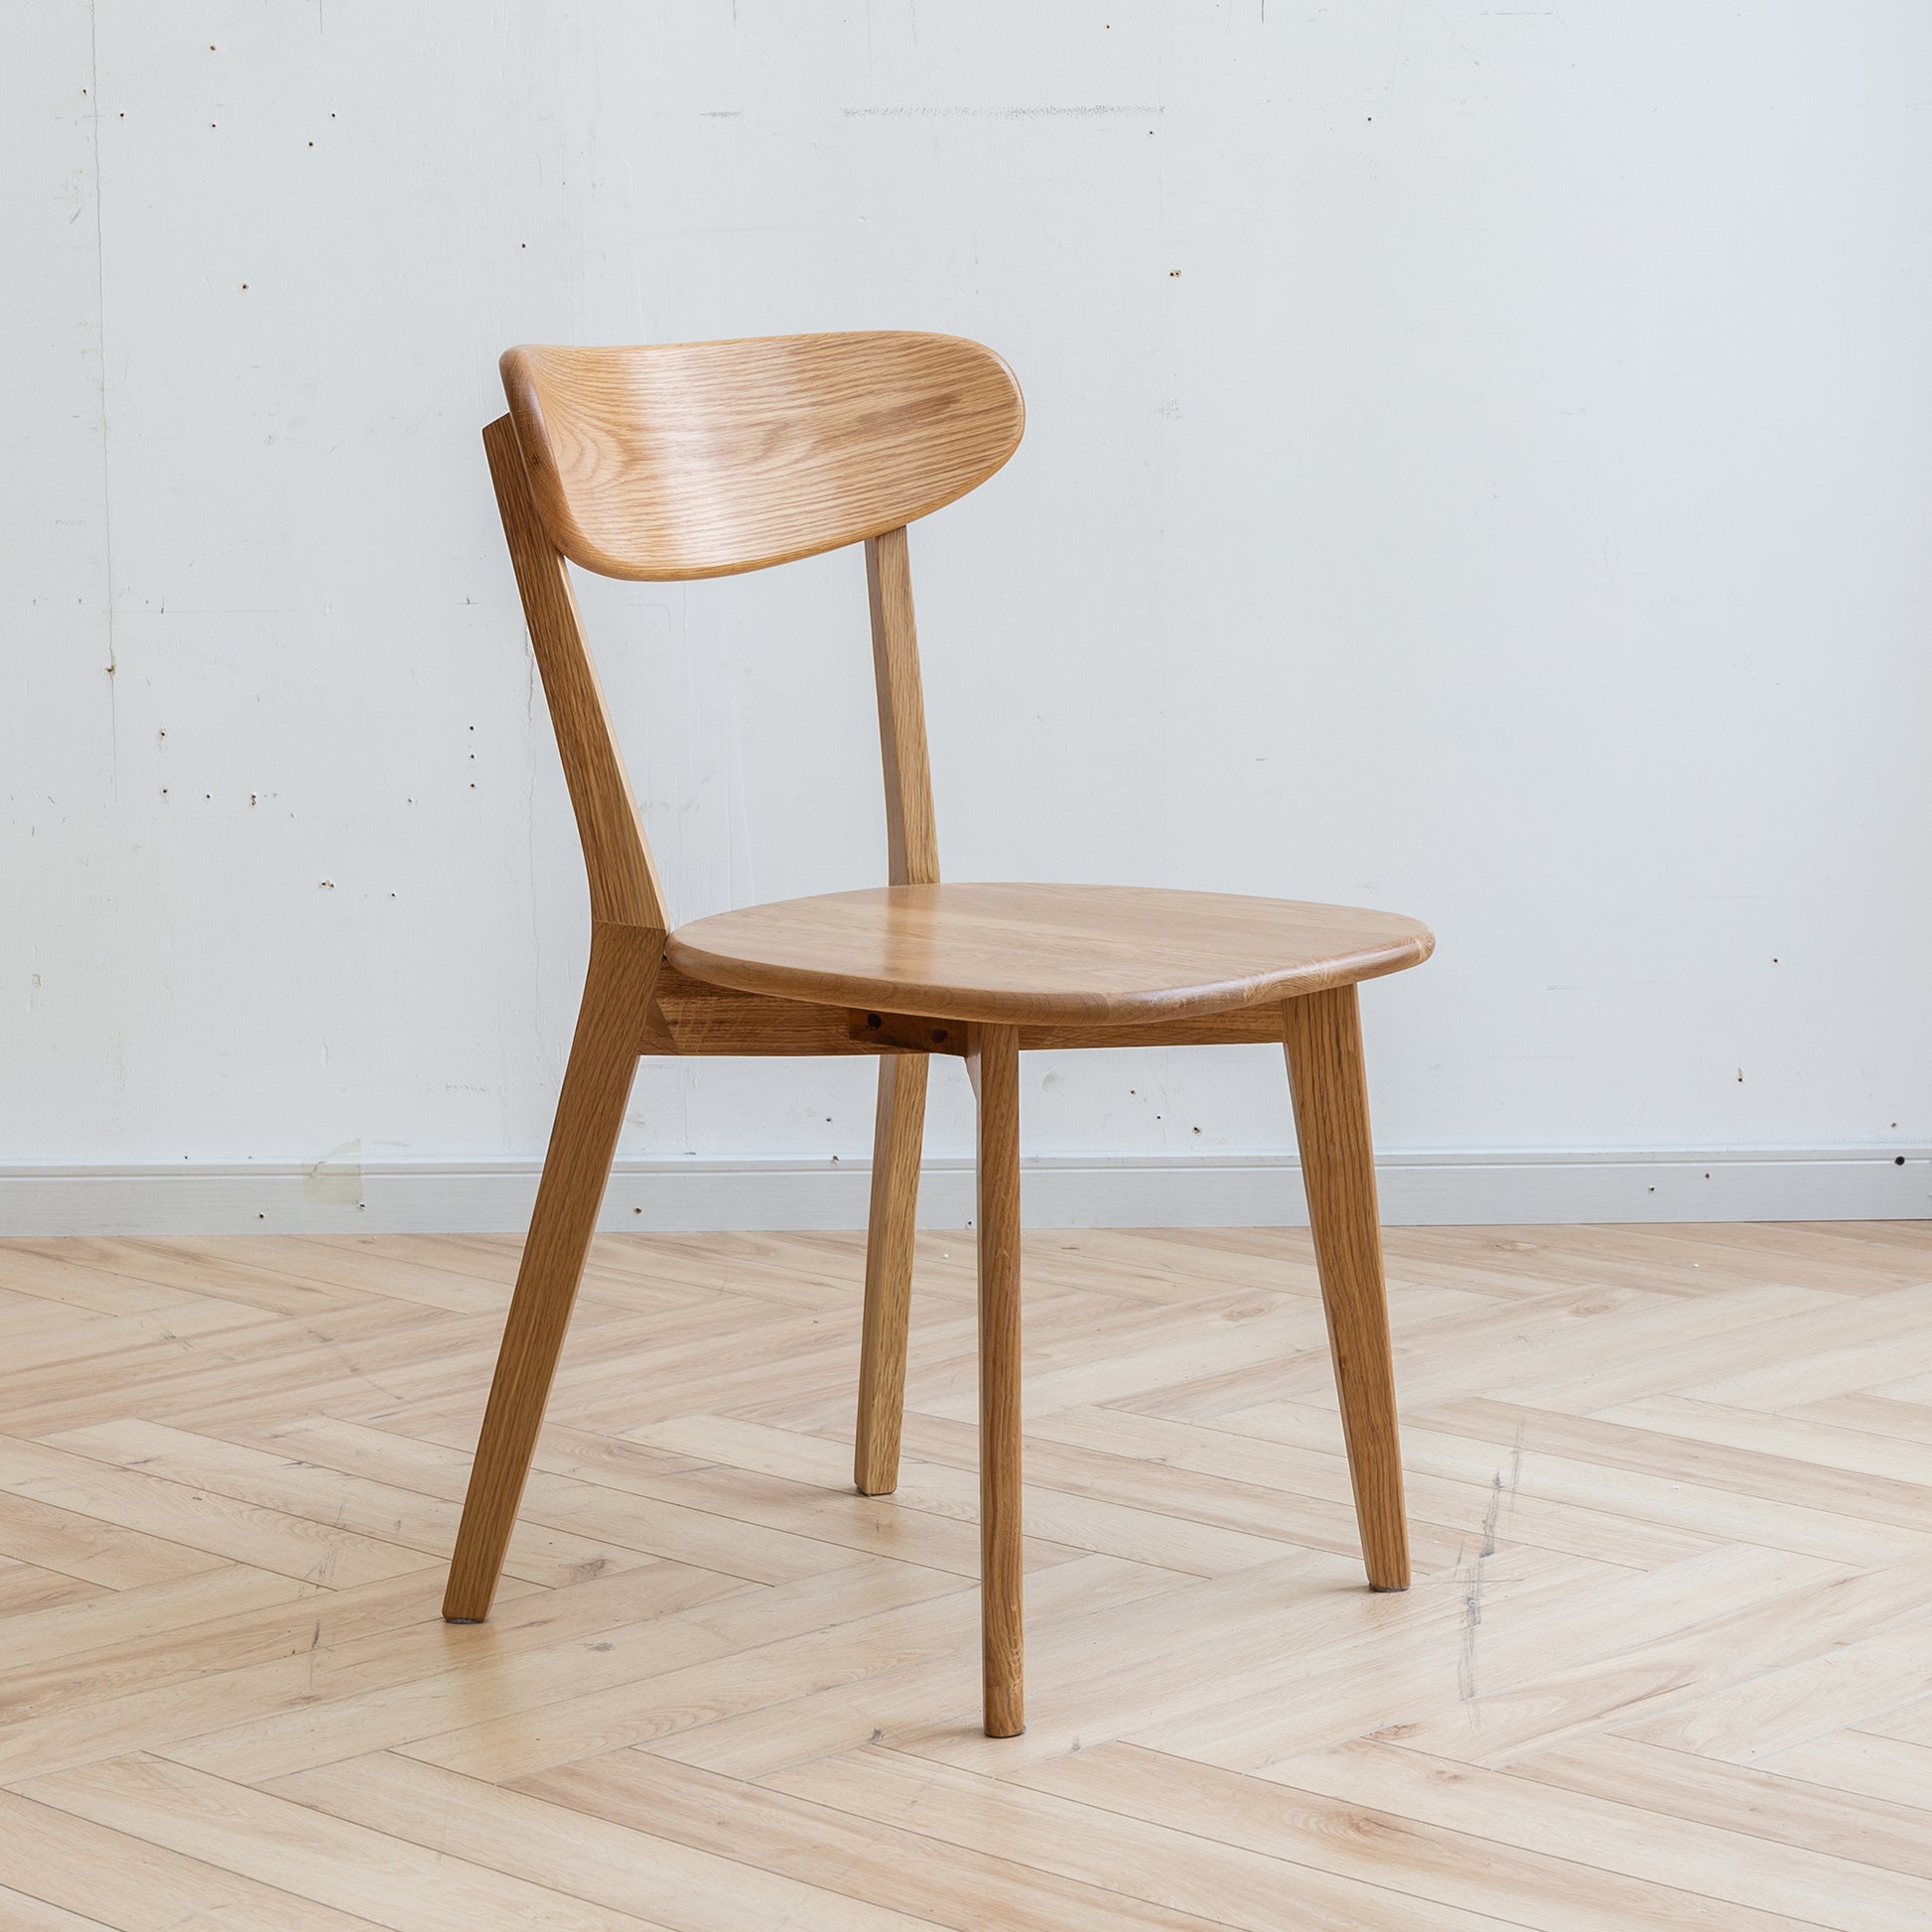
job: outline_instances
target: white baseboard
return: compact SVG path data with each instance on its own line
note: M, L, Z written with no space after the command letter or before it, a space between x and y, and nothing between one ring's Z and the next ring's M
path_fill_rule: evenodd
M1932 1218L1932 1150L1869 1149L1389 1154L1378 1165L1384 1220L1397 1225ZM526 1225L539 1173L536 1162L367 1163L333 1161L310 1168L288 1164L0 1168L0 1236L377 1232L518 1232ZM1296 1161L1285 1156L1043 1157L1026 1163L1023 1211L1034 1227L1302 1225L1307 1215ZM846 1229L865 1225L868 1164L772 1159L621 1161L613 1175L600 1224L608 1230ZM970 1164L952 1159L925 1165L920 1221L937 1228L970 1224L973 1194Z

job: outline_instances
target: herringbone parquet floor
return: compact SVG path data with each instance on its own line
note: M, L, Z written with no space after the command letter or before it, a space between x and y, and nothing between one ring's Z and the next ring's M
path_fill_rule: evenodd
M634 1237L600 1242L502 1594L486 1627L445 1627L436 1606L516 1252L511 1240L450 1237L0 1243L0 1924L10 1932L254 1932L841 1928L1928 1928L1932 1918L1932 1225L1393 1231L1389 1243L1418 1582L1403 1597L1363 1589L1308 1240L1298 1232L1039 1233L1028 1248L1030 1731L995 1743L977 1729L972 1237L922 1238L902 1488L875 1501L848 1486L861 1243L834 1235Z

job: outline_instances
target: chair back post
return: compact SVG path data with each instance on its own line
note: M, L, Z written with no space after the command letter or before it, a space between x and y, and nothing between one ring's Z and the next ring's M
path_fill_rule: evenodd
M939 882L936 832L910 576L906 526L902 525L866 541L866 564L885 787L890 885L925 885Z
M537 509L511 419L506 415L485 427L483 440L510 555L556 737L586 864L594 923L668 930L664 897L645 840L566 565L547 535Z

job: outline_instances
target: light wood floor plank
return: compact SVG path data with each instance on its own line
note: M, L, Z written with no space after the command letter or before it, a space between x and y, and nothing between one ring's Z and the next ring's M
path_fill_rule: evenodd
M1869 1635L1712 1693L1655 1718L1618 1727L1618 1734L1676 1750L1749 1765L1777 1751L1853 1726L1878 1724L1932 1693L1932 1621Z
M1896 1439L1911 1444L1932 1445L1932 1405L1916 1404L1867 1392L1861 1392L1796 1406L1779 1412L1801 1423L1810 1422Z
M381 1694L399 1685L435 1684L448 1672L475 1671L486 1685L507 1659L529 1650L562 1649L637 1617L674 1613L693 1601L744 1587L736 1580L661 1564L578 1586L565 1596L515 1583L505 1586L488 1626L453 1629L436 1615L442 1585L441 1568L402 1579L377 1591L340 1591L301 1605L294 1619L277 1610L240 1633L219 1626L183 1634L160 1665L143 1654L109 1653L43 1688L48 1703L0 1733L0 1782L11 1782L135 1748L185 1750L207 1734L295 1717L319 1725L327 1722L331 1705Z
M15 1890L10 1886L0 1882L0 1926L6 1927L8 1932L111 1932L101 1920L81 1915Z
M301 1804L154 1758L127 1757L34 1781L23 1796L257 1881L297 1889L310 1898L398 1932L521 1932L535 1924L561 1932L663 1932L663 1920L580 1902L550 1885L523 1879L380 1829L350 1823Z
M1781 1750L1764 1760L1759 1769L1838 1794L1849 1794L1932 1815L1932 1744L1920 1744L1851 1729Z
M96 1376L124 1375L152 1363L169 1364L192 1353L198 1341L275 1320L275 1315L258 1308L207 1299L191 1301L162 1311L134 1312L109 1317L89 1316L84 1322L43 1323L37 1333L10 1336L5 1351L5 1372L15 1387L25 1378L39 1379L59 1369L82 1369Z
M1932 1880L1932 1811L1891 1796L1883 1798L1811 1780L1788 1768L1798 1751L1785 1751L1776 1763L1745 1768L1618 1736L1598 1736L1575 1747L1546 1753L1515 1767L1517 1775L1627 1805L1916 1876ZM1844 1761L1819 1758L1815 1768Z
M69 1575L12 1559L0 1558L0 1620L14 1619L49 1608L67 1606L104 1594L103 1587Z
M0 1486L11 1493L113 1523L120 1528L148 1530L234 1561L276 1571L304 1582L347 1586L423 1568L425 1553L337 1528L333 1523L246 1503L194 1486L135 1471L107 1467L90 1458L16 1438L0 1438Z
M0 1710L16 1710L23 1686L36 1671L57 1665L60 1679L69 1682L80 1669L77 1658L130 1643L148 1648L194 1626L221 1623L253 1611L301 1602L326 1593L322 1587L247 1566L229 1565L123 1590L93 1592L80 1601L65 1603L10 1618L0 1630L0 1650L6 1667L0 1678Z
M1545 1854L1754 1910L1851 1932L1919 1932L1932 1918L1932 1881L1628 1803L1441 1759L1371 1738L1271 1765L1262 1778L1360 1805L1371 1805L1450 1830Z
M1676 1396L1655 1396L1600 1412L1595 1419L1675 1438L1740 1449L1805 1464L1899 1482L1916 1491L1932 1483L1932 1461L1920 1446L1889 1433L1820 1420L1808 1408L1768 1413L1737 1409Z
M314 1466L298 1459L161 1424L126 1419L42 1438L50 1447L281 1513L317 1521L445 1561L454 1545L460 1507L422 1494L412 1488ZM505 1574L555 1587L648 1561L646 1554L531 1521L517 1525Z
M1015 1781L1052 1804L1062 1834L1072 1800L1132 1822L1136 1835L1190 1836L1396 1889L1415 1901L1423 1923L1436 1923L1429 1913L1473 1909L1508 1923L1566 1932L1623 1932L1634 1926L1760 1932L1793 1927L1801 1921L1602 1866L1567 1846L1540 1845L1415 1817L1399 1805L1261 1780L1128 1744L1110 1744L1024 1770ZM876 1777L841 1784L851 1798L864 1791L891 1817L890 1798ZM814 1766L806 1776L825 1774L832 1766Z
M310 1314L349 1307L365 1299L360 1294L300 1279L276 1268L271 1257L241 1259L233 1250L226 1257L194 1240L108 1237L98 1238L70 1237L55 1242L22 1241L18 1250L72 1262L97 1273L125 1278L141 1286L179 1289L197 1297L220 1298L290 1314ZM239 1251L252 1257L256 1250Z
M0 1555L116 1590L227 1568L227 1560L205 1549L0 1490Z
M1474 1400L1428 1408L1415 1418L1424 1427L1495 1441L1506 1440L1528 1451L1565 1455L1679 1482L1688 1478L1700 1484L1917 1531L1932 1531L1932 1481L1903 1479L1866 1470L1850 1470L1797 1452L1806 1446L1802 1426L1787 1429L1779 1417L1687 1402L1658 1420L1637 1424L1602 1415L1586 1417L1554 1413L1511 1402ZM1667 1419L1688 1411L1692 1418L1753 1417L1757 1425L1748 1442L1713 1440L1710 1421L1696 1434L1672 1434ZM1921 1465L1919 1475L1932 1478L1932 1465Z
M281 1881L295 1878L293 1870L265 1883L10 1792L0 1792L0 1870L38 1899L122 1932L181 1932L181 1928L234 1928L236 1932L373 1932L376 1921L338 1910Z
M48 1246L11 1237L0 1240L0 1284L7 1292L83 1311L118 1314L189 1306L199 1299L197 1295L98 1271L79 1260L75 1244L64 1241Z

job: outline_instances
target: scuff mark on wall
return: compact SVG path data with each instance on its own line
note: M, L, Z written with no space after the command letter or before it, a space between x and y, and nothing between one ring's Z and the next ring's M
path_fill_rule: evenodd
M306 1201L360 1206L362 1201L361 1142L354 1139L341 1145L305 1171L303 1192Z

